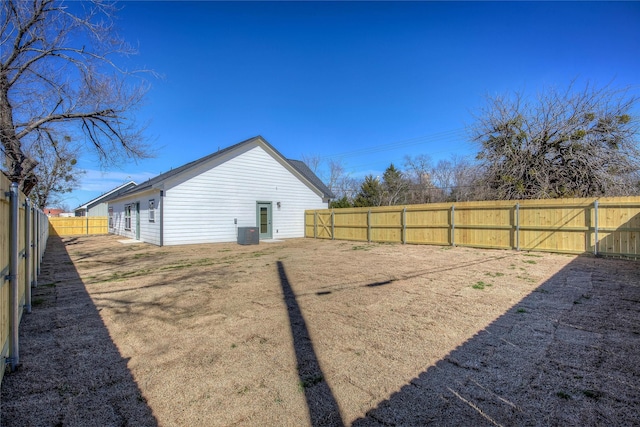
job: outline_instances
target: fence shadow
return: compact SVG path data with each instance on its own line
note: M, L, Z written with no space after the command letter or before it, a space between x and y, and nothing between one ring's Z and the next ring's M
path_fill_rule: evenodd
M640 373L640 330L638 306L640 302L640 269L636 262L582 256L577 258L481 331L416 377L354 422L352 426L507 425L640 425L640 388L637 383Z
M85 288L67 252L66 243L73 244L73 238L66 242L55 233L51 233L43 260L38 288L33 289L33 312L23 318L20 335L22 365L19 370L5 377L2 383L1 425L14 426L44 425L51 426L79 426L86 425L119 426L129 425L142 426L158 426L157 422L127 367L128 359L122 357Z
M339 406L328 384L325 379L312 343L306 323L286 274L284 265L281 261L277 261L277 267L284 300L287 308L296 359L300 385L304 389L310 420L312 426L343 426Z

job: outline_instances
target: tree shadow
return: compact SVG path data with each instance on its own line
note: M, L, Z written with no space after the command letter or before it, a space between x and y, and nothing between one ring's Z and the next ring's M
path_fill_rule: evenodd
M39 280L43 285L33 289L33 312L23 318L20 334L21 369L5 377L2 384L2 425L26 426L30 425L67 426L100 425L105 426L157 426L158 424L127 366L128 360L120 354L88 293L69 256L66 246L75 243L74 239L64 240L56 234L50 234Z
M640 377L640 328L638 306L640 299L640 269L636 262L580 256L554 275L485 328L417 376L354 422L353 426L378 426L471 425L476 426L519 425L640 425L640 389L636 380Z
M283 294L283 298L287 308L297 365L300 386L304 391L309 413L310 421L312 426L344 426L341 418L339 406L324 376L312 343L306 323L286 274L282 261L277 261L277 267Z

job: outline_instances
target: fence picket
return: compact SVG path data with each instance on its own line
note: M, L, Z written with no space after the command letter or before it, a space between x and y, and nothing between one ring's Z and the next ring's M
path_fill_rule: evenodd
M88 217L55 217L49 218L49 222L50 232L57 235L64 236L95 235L108 234L108 217Z
M29 313L31 309L31 300L30 295L31 287L37 285L37 275L40 270L40 262L45 249L48 235L47 217L42 211L31 206L24 194L11 188L11 183L5 176L0 174L0 195L5 197L0 197L0 245L2 249L0 255L0 383L4 375L6 366L15 369L19 362L19 339L18 329L23 313Z
M539 200L468 202L364 208L347 208L307 211L305 227L311 227L309 219L332 215L331 237L338 240L349 240L461 246L567 253L589 253L640 258L640 196L627 197Z

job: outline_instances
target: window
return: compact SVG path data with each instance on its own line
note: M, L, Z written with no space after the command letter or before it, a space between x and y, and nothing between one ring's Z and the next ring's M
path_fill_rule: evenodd
M113 223L113 207L109 207L108 210L108 228L112 229L114 228Z
M125 205L124 209L125 221L125 230L131 230L131 209L132 205L128 204L130 205Z
M155 199L150 199L149 202L148 214L149 222L155 222Z

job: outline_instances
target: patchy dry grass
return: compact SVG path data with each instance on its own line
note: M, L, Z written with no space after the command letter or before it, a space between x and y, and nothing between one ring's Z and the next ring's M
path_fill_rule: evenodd
M638 313L640 278L636 262L448 247L373 244L302 239L251 246L220 244L160 248L142 244L122 246L114 236L66 239L48 251L40 287L34 290L34 314L24 317L22 369L4 378L2 389L2 420L9 425L259 425L422 425L637 424L640 395L638 391L640 332Z

